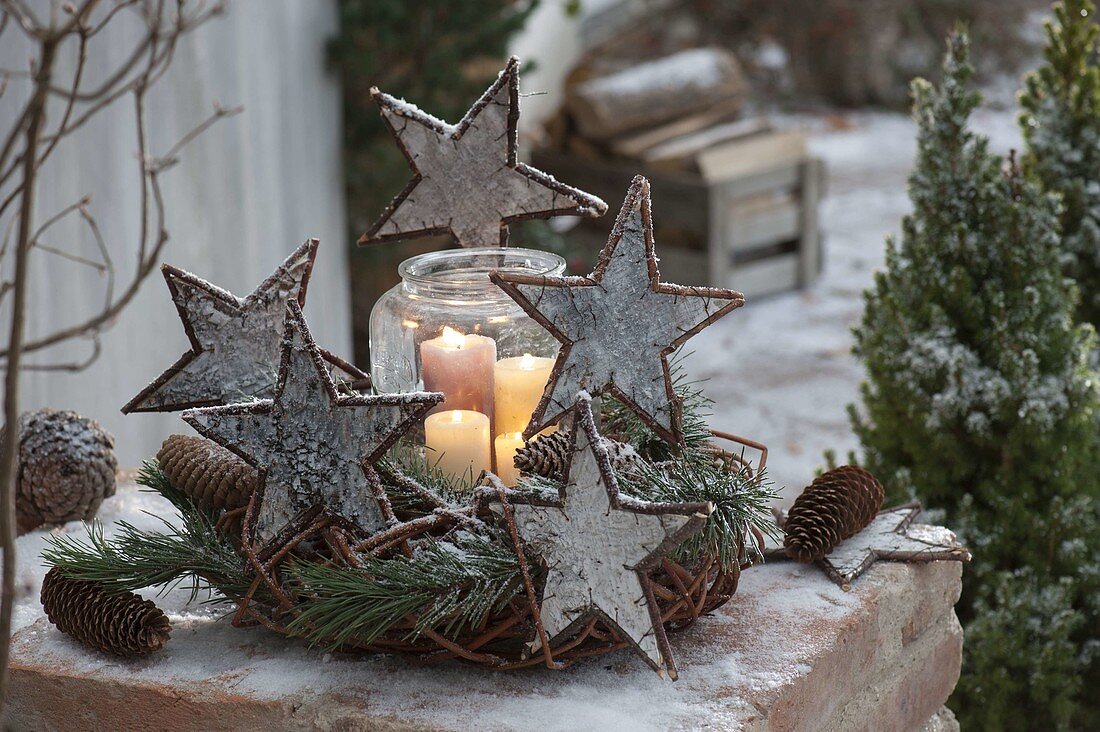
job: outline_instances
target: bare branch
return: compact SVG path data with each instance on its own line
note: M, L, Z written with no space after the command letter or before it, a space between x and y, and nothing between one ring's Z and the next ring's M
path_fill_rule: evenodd
M79 39L77 65L73 75L73 79L67 103L61 120L55 133L40 157L37 165L40 169L62 138L62 132L66 129L76 105L76 98L86 65L87 57L87 45L88 39L86 33L80 32ZM0 186L4 179L0 176Z
M114 297L115 275L115 268L109 250L96 220L86 206L82 206L79 213L88 226L100 252L107 275L107 283L105 291L103 308L108 308Z
M239 105L231 108L225 108L215 102L213 114L185 135L170 148L168 152L155 162L160 172L177 163L179 154L187 145L213 125L220 119L237 115L244 111L244 107Z
M54 372L79 372L88 368L98 359L101 354L101 340L98 334L91 336L93 347L92 353L87 356L84 360L78 361L47 364L24 364L21 368L25 371Z
M26 34L37 39L41 32L41 26L30 11L23 4L20 0L0 0L0 6L7 15L14 17L19 25Z
M33 234L31 238L32 245L50 228L72 212L77 211L82 207L87 205L91 199L90 195L86 195L76 202L60 210L44 222Z
M134 6L141 2L141 0L116 0L115 6L94 26L88 29L88 38L97 34L112 21L115 15L123 10Z
M144 239L145 255L138 265L137 270L118 297L97 313L80 323L24 343L22 351L26 353L37 351L75 337L87 336L100 330L117 317L136 295L145 278L155 269L169 236L165 226L165 209L159 181L159 175L163 167L159 158L152 158L142 169L145 182L147 209L151 209L153 214L151 226L147 213L142 217L147 226L143 238L152 232L156 232L151 239ZM219 107L215 109L214 113L195 128L206 129L216 120L236 114L241 108L228 109ZM180 142L194 140L193 130L180 138ZM0 359L9 358L10 349L0 350ZM183 147L178 143L170 148L178 154ZM89 214L89 226L95 225ZM101 242L101 238L97 232L97 239ZM92 230L98 232L98 226ZM107 247L100 243L102 249Z
M106 272L106 268L103 263L88 259L52 246L39 241L31 243L33 247L40 250L81 265L87 266L101 273Z
M64 121L56 130L42 139L49 146L37 164L41 167L60 139L80 128L98 113L126 94L135 92L139 88L147 89L157 82L169 68L180 38L224 11L224 3L219 3L208 10L199 9L188 15L179 12L168 25L165 21L164 0L159 0L155 10L143 13L147 26L147 33L123 63L96 89L84 92L78 90L79 78L74 79L72 87L50 87L50 92L63 97L71 108L78 103L88 103L75 118L72 109L67 110ZM9 180L21 163L21 155L4 168L11 146L6 143L0 154L0 185ZM69 32L80 33L82 58L87 39L103 25L88 30L83 23L74 24L86 15L83 7ZM15 195L11 194L0 205L0 216L14 201ZM133 73L143 55L147 59L140 71ZM23 73L9 71L8 74L19 75ZM89 0L89 6L99 0ZM139 5L131 2L127 7ZM19 136L13 135L12 142Z

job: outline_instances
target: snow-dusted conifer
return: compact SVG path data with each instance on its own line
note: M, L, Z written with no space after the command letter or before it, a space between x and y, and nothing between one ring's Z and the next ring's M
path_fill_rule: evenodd
M1087 717L1099 654L1090 655L1098 624L1100 533L1100 454L1098 377L1089 367L1092 328L1073 325L1076 291L1060 270L1057 200L1023 177L1013 162L989 153L987 140L966 127L980 96L967 87L972 72L965 33L951 37L940 88L918 79L913 85L919 149L909 188L914 211L903 220L901 238L887 242L886 266L867 295L863 322L856 330L856 351L868 369L861 410L852 409L853 425L862 443L867 467L898 497L914 492L927 506L942 509L976 556L958 610L967 628L964 675L952 705L971 729L1038 729L1078 725ZM1040 616L1048 623L1045 634L1022 629ZM1010 715L990 715L998 704L1015 711ZM1054 663L1048 654L1073 649Z
M1060 218L1063 236L1062 253L1066 273L1077 281L1082 297L1078 312L1079 319L1100 328L1100 64L1098 60L1098 27L1094 20L1095 8L1091 0L1065 0L1054 5L1054 20L1046 24L1047 41L1044 64L1027 78L1025 89L1021 96L1021 127L1027 146L1023 168L1037 177L1043 187L1060 195L1063 206Z

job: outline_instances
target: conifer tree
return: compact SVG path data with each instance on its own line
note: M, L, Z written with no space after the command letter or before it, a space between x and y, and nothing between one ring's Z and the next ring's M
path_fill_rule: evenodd
M867 370L862 410L850 409L866 464L898 498L914 493L928 507L942 509L975 554L957 610L966 630L963 676L952 704L967 729L1054 729L1083 725L1095 696L1100 540L1100 454L1098 377L1088 366L1093 330L1073 323L1076 290L1060 273L1057 199L1041 192L1014 164L990 153L987 140L966 127L980 96L967 88L972 72L966 35L959 31L949 41L940 88L918 79L913 86L919 145L916 166L908 185L914 211L903 220L901 238L887 242L886 265L867 294L864 317L856 332L856 350Z
M1046 189L1061 195L1063 207L1061 217L1063 258L1067 274L1075 279L1082 294L1078 318L1100 329L1100 65L1098 61L1098 27L1094 20L1095 8L1091 0L1065 0L1054 5L1054 20L1045 25L1047 39L1044 64L1027 78L1021 98L1022 111L1020 122L1027 149L1024 161L1025 171L1035 175Z

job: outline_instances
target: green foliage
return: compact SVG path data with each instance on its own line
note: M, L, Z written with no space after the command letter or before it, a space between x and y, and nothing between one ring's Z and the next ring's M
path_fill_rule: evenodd
M479 624L522 590L518 562L510 539L502 529L470 518L441 536L426 536L412 542L412 556L362 557L362 569L324 565L291 559L283 576L284 587L297 599L300 614L289 630L313 643L334 648L350 642L368 644L414 613L417 619L407 634L413 640L429 628L451 639ZM121 521L110 541L97 524L90 527L86 540L60 535L52 537L43 559L74 577L99 582L123 592L153 586L168 587L190 579L193 597L206 590L217 602L244 596L253 576L231 541L215 529L217 516L198 509L187 495L173 488L155 463L147 463L139 481L169 500L180 514L178 522L165 522L165 531L151 533ZM721 470L704 442L705 424L697 410L709 408L709 402L694 385L678 383L677 388L686 405L685 422L691 425L689 447L675 462L643 466L642 478L623 476L624 490L649 501L713 502L715 508L702 533L688 540L677 552L686 561L704 551L714 551L728 567L752 554L742 543L751 525L766 531L767 507L774 494L766 478ZM399 443L380 465L385 490L396 510L406 518L428 515L441 506L457 509L468 502L470 488L424 462L421 450ZM608 407L626 430L647 444L654 436L613 407ZM545 479L527 479L526 488L556 493L560 485ZM262 585L256 601L271 604L270 596ZM535 557L527 558L534 575L541 571ZM406 479L414 480L423 490L415 490Z
M685 541L672 557L681 561L713 552L723 568L732 567L756 555L758 547L746 534L746 526L775 536L777 532L768 507L779 497L764 470L751 476L746 472L734 472L719 466L708 451L707 455L695 454L661 467L645 464L635 476L618 476L623 490L636 497L654 502L710 502L713 507L702 530Z
M197 508L185 494L173 488L154 462L147 462L137 481L168 499L178 510L182 520L178 527L164 520L165 532L142 531L128 522L119 522L117 535L108 542L98 521L89 524L87 540L57 533L46 538L50 545L41 554L49 565L61 567L67 576L82 580L97 582L117 592L132 591L152 586L170 588L185 580L191 581L192 600L202 591L217 602L244 595L249 585L244 562L227 538L214 529L214 517Z
M974 727L1007 732L1037 729L1072 729L1083 682L1078 670L1078 645L1075 639L1085 622L1084 615L1073 607L1073 580L1068 577L1039 579L1030 567L1018 570L997 572L984 586L974 608L975 618L966 628L967 672L960 678L958 694L962 699L980 700L980 709L967 708L963 715Z
M602 426L601 431L606 435L633 445L644 458L653 462L665 461L678 457L678 453L631 409L614 398L601 398L598 405ZM669 364L674 391L682 403L682 429L688 454L693 454L705 448L713 438L707 421L713 407L713 401L706 396L698 382L689 381L682 362L682 353L677 353Z
M519 580L519 565L509 539L503 532L494 529L482 534L460 530L444 541L428 538L418 543L411 558L399 556L389 559L371 559L359 570L301 563L292 567L292 573L301 584L301 594L309 599L300 604L301 614L290 625L291 632L334 649L352 639L359 643L369 643L411 613L418 612L418 618L408 637L415 638L429 627L452 639L464 630L477 626L489 613L500 609L523 588Z
M764 471L751 476L746 472L732 472L716 459L711 446L712 436L707 421L714 403L704 392L698 382L689 381L679 353L670 366L675 392L683 404L683 427L685 446L682 452L676 452L633 411L615 399L607 398L600 400L600 416L604 433L629 443L647 460L635 475L617 474L620 484L625 492L644 500L663 502L711 502L714 508L701 532L680 546L677 557L698 556L701 550L714 550L724 568L739 563L757 550L750 540L747 547L741 546L746 526L767 533L776 531L768 506L779 496Z
M966 35L952 36L939 89L921 80L913 83L919 150L909 187L914 212L903 220L901 239L887 241L886 268L876 275L856 337L856 352L866 367L862 410L851 409L854 428L862 443L865 466L881 478L894 500L914 494L930 507L942 509L976 556L958 611L966 627L964 682L952 704L967 729L1002 729L989 710L1000 702L1012 703L1011 725L1042 729L1052 721L1079 724L1090 714L1083 679L1096 678L1096 657L1084 652L1097 636L1095 564L1100 553L1100 431L1100 380L1088 363L1095 336L1089 327L1073 325L1076 291L1060 274L1057 201L988 149L988 141L967 128L968 118L981 99L967 87L971 74ZM982 675L997 663L1000 644L1025 643L1037 653L1013 656L1018 673ZM1038 612L1066 620L1039 633L1026 624ZM1027 596L1009 602L1011 581ZM1058 662L1037 651L1048 641Z
M1020 100L1023 111L1019 119L1027 148L1023 163L1026 170L1035 176L1047 190L1058 194L1061 199L1062 254L1066 273L1077 281L1082 297L1078 311L1079 319L1100 328L1100 64L1098 60L1098 27L1094 21L1095 9L1092 0L1065 0L1054 5L1054 21L1046 23L1047 44L1044 53L1045 63L1028 77Z

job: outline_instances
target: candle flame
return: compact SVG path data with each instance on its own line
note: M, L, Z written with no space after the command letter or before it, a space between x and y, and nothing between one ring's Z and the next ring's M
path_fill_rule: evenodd
M460 410L451 410L451 422L455 424L461 423L463 418L462 411Z
M446 325L442 332L442 339L445 346L449 348L459 349L463 347L465 343L466 337L463 333Z
M533 370L535 367L535 360L531 353L524 353L520 361L519 368L523 370Z

